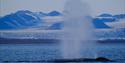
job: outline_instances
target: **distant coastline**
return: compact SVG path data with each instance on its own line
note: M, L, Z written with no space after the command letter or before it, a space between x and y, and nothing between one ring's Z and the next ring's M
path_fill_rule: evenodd
M0 44L41 44L39 43L43 44L47 44L45 43L49 44L58 43L60 41L56 39L10 39L0 38Z
M60 40L58 39L12 39L0 38L0 44L49 44L60 43ZM104 44L108 44L121 43L125 43L125 39L109 39L105 40L97 40L97 43Z

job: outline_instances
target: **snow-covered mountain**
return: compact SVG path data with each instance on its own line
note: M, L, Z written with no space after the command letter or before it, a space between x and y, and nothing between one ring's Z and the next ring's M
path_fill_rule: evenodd
M125 14L120 14L112 16L115 17L117 19L124 19L125 18Z
M103 14L97 17L100 21L98 21L106 25L105 27L107 28L100 28L96 29L96 36L102 40L107 39L125 39L125 15L124 14L114 15L115 16L108 14ZM103 26L101 25L100 25L101 27Z
M53 11L47 14L49 16L58 16L63 15L59 12L57 11Z
M125 28L125 19L119 19L118 21L112 22L108 22L105 24L113 28Z
M122 18L119 18L119 19L110 14L102 14L98 16L97 16L93 18L92 17L93 23L96 29L110 29L116 27L120 27L125 28L124 24L125 20L125 18L123 18L124 16L124 14L117 15L119 16L122 15ZM51 28L53 28L54 25L54 28L60 29L60 26L63 24L59 24L62 22L59 23L58 21L64 21L62 20L64 19L60 20L58 18L56 19L58 20L54 19L55 20L54 23L53 23ZM55 18L54 17L51 16L51 18ZM51 21L51 22L53 21L49 20L47 21Z
M10 14L0 18L0 29L16 29L29 28L39 25L39 23L41 23L42 22L40 18L37 16L35 16L37 15L32 12L27 10L24 11L18 11L14 13Z
M103 14L102 14L94 18L93 17L93 22L95 26L95 28L101 29L104 28L112 28L104 23L108 22L112 22L116 20L115 19L111 14L105 14L107 13Z
M1 30L16 29L22 29L27 28L36 27L40 26L40 28L44 27L42 28L45 29L46 25L47 27L49 22L50 26L54 23L55 20L58 20L56 21L60 20L58 16L61 16L62 14L60 12L54 11L48 13L38 12L33 12L26 10L22 10L18 11L14 13L12 13L8 15L1 17L0 18L0 26L1 24L0 29Z
M46 38L50 38L51 36L51 39L54 35L54 37L58 37L61 32L59 31L62 30L63 26L63 20L62 15L61 13L57 11L53 11L49 13L37 12L33 12L26 10L20 10L22 11L18 11L2 17L0 17L0 37L9 38L17 38L15 37L22 38L20 37L24 38L37 39L41 39L45 37L46 35ZM91 18L93 19L93 23L95 27L96 35L99 39L112 39L125 38L125 14L114 15L108 14L104 13L106 14L102 14L98 16ZM14 31L10 31L9 33L9 29L14 29ZM4 30L2 29L7 30L7 32L1 31ZM17 28L18 29L20 29L18 30L22 32L18 32ZM46 31L49 30L49 33ZM52 30L56 30L56 32L54 31ZM29 30L31 31L28 31ZM35 32L32 32L33 31ZM37 32L38 31L40 32Z
M28 28L36 26L41 25L40 28L44 27L43 28L45 29L46 28L52 29L50 28L55 29L57 29L61 27L57 27L62 25L58 23L63 21L62 16L62 14L61 13L57 11L53 11L48 13L38 12L33 12L26 10L21 10L16 12L15 12L0 18L0 29L17 29ZM120 24L120 22L123 26L124 28L124 24L122 24L123 22L122 23L123 19L122 21L120 20L125 18L125 14L113 15L106 13L104 13L100 15L93 18L92 18L94 26L96 27L94 28L100 29L113 28L113 27L118 25L116 25L117 23ZM58 24L58 26L56 25Z

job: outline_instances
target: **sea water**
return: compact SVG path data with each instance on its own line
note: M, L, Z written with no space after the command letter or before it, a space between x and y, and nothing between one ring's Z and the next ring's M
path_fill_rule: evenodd
M0 44L0 59L1 63L3 61L39 61L53 59L57 59L62 58L61 54L60 45L62 44L57 43L59 44L54 43L56 44ZM94 55L96 54L97 56L98 57L104 57L115 60L121 61L125 61L125 43L115 43L109 44L95 43L97 44L96 49L91 50L90 48L90 50L88 49L85 51L83 47L81 45L81 51L80 49L81 55L82 57L82 55L86 56L84 55L89 56ZM95 52L92 51L96 51L96 53ZM85 44L80 44L83 45ZM119 61L118 63L120 63Z

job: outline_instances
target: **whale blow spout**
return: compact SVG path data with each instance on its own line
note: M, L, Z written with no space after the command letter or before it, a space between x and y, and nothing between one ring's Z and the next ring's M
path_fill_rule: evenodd
M81 58L80 51L80 47L82 46L84 48L88 47L89 42L87 41L93 38L93 29L94 29L92 25L91 19L89 18L90 14L89 15L90 11L88 5L80 0L68 0L65 5L64 8L63 17L64 15L63 19L64 17L64 29L63 27L64 33L62 37L62 54L63 58ZM80 45L83 44L85 45Z

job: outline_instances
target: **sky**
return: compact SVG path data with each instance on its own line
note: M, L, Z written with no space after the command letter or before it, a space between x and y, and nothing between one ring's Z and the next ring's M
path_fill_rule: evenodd
M19 10L29 10L34 12L38 12L41 11L46 13L51 11L56 10L62 12L64 9L65 2L68 0L0 0L0 16L3 16L8 14L13 13ZM125 13L125 0L82 0L87 3L88 3L88 4L90 7L92 11L91 12L92 15L97 15L103 13L107 13L116 14Z

